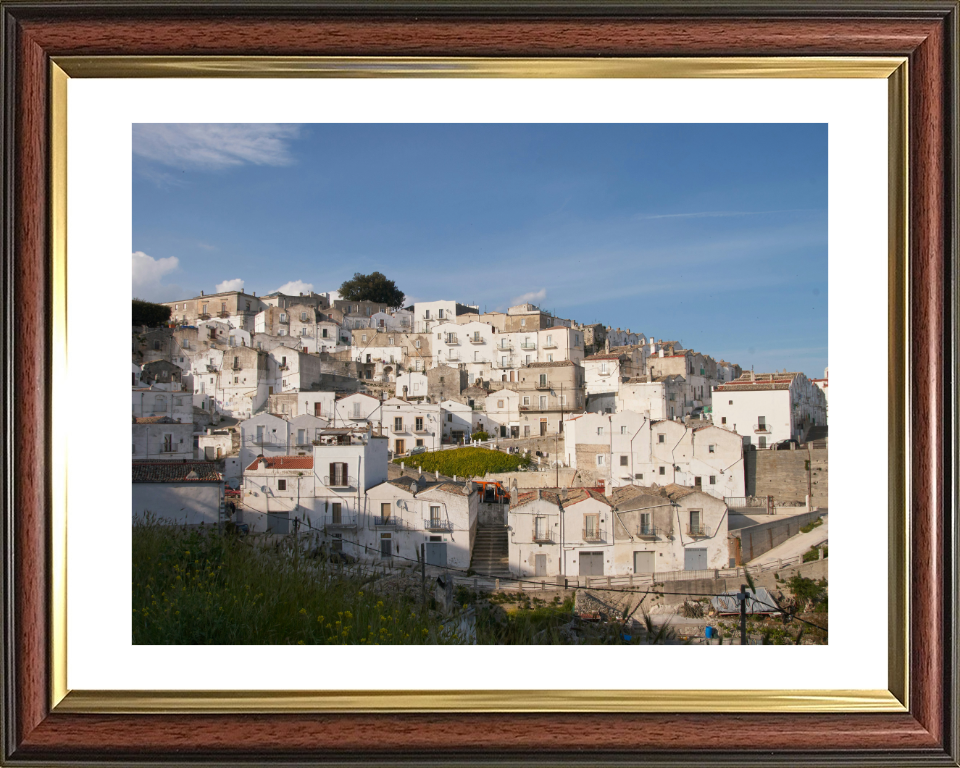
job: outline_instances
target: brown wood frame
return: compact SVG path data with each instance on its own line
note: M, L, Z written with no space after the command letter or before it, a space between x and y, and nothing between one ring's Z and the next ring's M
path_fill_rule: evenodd
M957 2L891 0L762 4L695 0L680 4L500 4L366 5L154 0L138 3L85 0L53 3L2 1L3 269L4 513L3 760L10 765L31 763L240 761L465 763L586 762L737 765L784 764L958 765L956 581L957 121ZM47 471L50 389L42 385L49 358L48 138L49 58L56 55L175 54L227 55L404 55L521 56L873 55L908 56L910 64L910 338L912 563L910 713L813 715L645 714L150 715L118 716L51 713L49 703L48 511L51 489Z

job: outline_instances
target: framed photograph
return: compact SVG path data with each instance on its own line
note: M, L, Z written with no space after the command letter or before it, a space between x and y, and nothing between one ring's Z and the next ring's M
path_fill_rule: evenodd
M884 5L3 3L4 764L191 762L399 763L958 764L956 461L957 2ZM694 420L719 420L735 437L738 462L796 459L801 436L809 485L796 493L808 533L824 519L826 488L813 488L828 346L835 408L830 414L833 561L829 642L820 618L775 606L821 632L819 645L801 645L797 620L784 635L797 644L707 649L630 642L625 614L614 645L598 644L589 623L610 607L579 606L565 648L546 643L546 635L511 645L504 635L465 645L424 627L427 640L374 648L302 607L311 625L277 636L187 632L172 640L144 630L148 572L135 563L127 514L167 494L172 455L184 465L174 483L200 481L203 460L231 452L218 419L235 419L243 479L208 478L216 525L254 537L317 532L305 553L342 566L351 545L378 568L417 566L425 613L428 564L436 602L483 576L502 584L488 562L478 573L453 544L455 495L498 494L533 510L508 545L509 579L519 594L572 584L654 601L668 596L714 597L705 610L749 605L731 585L766 551L771 558L825 556L825 533L808 552L776 550L772 523L757 522L753 486L691 467L632 465L632 444L613 470L616 405L580 382L549 378L566 355L602 381L606 365L640 367L623 377L616 399L642 401L650 440L702 429ZM375 355L354 355L378 324L409 324L433 348L421 378L440 364L463 372L455 398L438 404L437 444L531 439L531 462L554 461L542 490L431 481L415 463L433 402L382 422L359 416L346 403L283 398L307 359L330 360L323 374L406 410L421 370L380 344ZM126 479L130 417L124 403L131 252L133 293L168 306L179 345L203 344L220 358L194 360L189 382L137 340L134 387L173 375L195 413L217 413L205 436L134 407L134 487ZM710 281L748 326L737 331L741 363L684 369L680 412L672 412L670 360L697 356L679 342L664 341L685 312L708 323L684 302L714 306L689 286ZM350 309L325 291L380 266L388 278L405 259L400 311ZM768 418L739 415L736 398L802 383L814 393L796 406L797 434L778 432ZM273 454L240 426L297 405L315 429ZM487 208L468 200L474 243L443 202L456 177L488 177ZM541 195L545 223L527 240L501 223L524 196ZM224 350L248 347L278 378L250 395L237 351L228 383ZM288 258L284 229L311 225L330 234L328 249ZM369 537L330 499L365 494L378 504ZM445 228L452 276L441 259L417 252L415 233ZM602 557L621 527L641 550L621 567ZM748 341L787 348L807 375L780 370ZM689 574L711 573L704 589L683 590L646 552ZM794 217L752 241L734 223L770 215ZM602 315L619 303L653 325L605 328ZM380 439L393 484L370 481L365 464ZM744 253L766 250L792 256L774 279ZM598 508L565 534L563 505L583 499ZM564 331L529 342L517 324L521 314ZM728 179L730 206L678 208L666 202L708 200ZM190 173L242 166L256 171L206 185ZM463 387L503 392L506 406L476 407ZM397 511L425 503L415 536L405 539ZM303 488L298 468L318 455L329 470ZM618 210L619 190L644 186L645 206ZM412 181L430 187L437 216L422 216ZM703 247L685 261L680 249L702 222ZM428 312L463 314L460 337ZM712 552L708 530L721 525L730 548ZM357 477L333 453L359 448ZM483 335L496 327L500 343L491 364ZM574 167L587 191L561 194ZM662 522L650 500L663 500L678 520ZM196 234L216 230L234 258ZM517 378L529 365L543 366L529 386ZM244 262L239 254L260 250L270 264ZM712 405L695 388L700 376L713 391ZM513 345L536 350L515 366Z

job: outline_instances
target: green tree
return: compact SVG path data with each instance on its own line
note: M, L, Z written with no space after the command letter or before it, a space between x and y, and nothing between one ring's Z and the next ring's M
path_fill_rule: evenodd
M137 326L162 327L167 325L171 316L171 308L163 305L145 301L140 299L134 298L132 301L132 325Z
M370 301L385 304L390 307L401 307L405 298L404 293L398 289L393 280L389 280L381 273L376 271L366 275L356 272L353 277L343 282L339 289L340 298L350 301Z

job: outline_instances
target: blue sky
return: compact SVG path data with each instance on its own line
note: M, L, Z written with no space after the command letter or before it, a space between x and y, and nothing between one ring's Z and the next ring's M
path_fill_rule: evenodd
M820 378L827 363L827 125L477 125L138 125L133 129L133 290L141 298L168 302L220 289L332 291L355 272L382 271L412 300L454 299L494 310L525 300L579 322L599 322L670 340L760 372L786 368Z

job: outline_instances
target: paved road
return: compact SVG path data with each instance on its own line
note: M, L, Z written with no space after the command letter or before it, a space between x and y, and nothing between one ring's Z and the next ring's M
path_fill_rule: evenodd
M829 516L826 516L822 524L808 533L801 533L791 538L748 563L750 565L764 564L800 555L808 551L811 547L816 546L828 540L828 524Z

